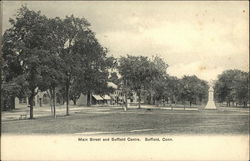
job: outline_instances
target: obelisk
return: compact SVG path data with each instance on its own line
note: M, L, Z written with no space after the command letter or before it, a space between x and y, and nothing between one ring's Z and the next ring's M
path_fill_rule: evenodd
M208 101L206 106L205 109L216 109L216 107L214 101L214 91L212 86L211 85L208 91Z

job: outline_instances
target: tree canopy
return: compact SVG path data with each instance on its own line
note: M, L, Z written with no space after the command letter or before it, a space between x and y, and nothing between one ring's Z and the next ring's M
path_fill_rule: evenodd
M96 37L95 32L91 30L91 25L89 21L83 17L81 18L71 15L64 18L48 18L39 11L30 10L24 5L18 10L15 18L9 20L11 27L4 32L2 45L3 57L1 60L2 70L2 79L1 94L12 98L24 96L28 98L30 109L30 118L33 118L33 113L34 99L38 91L48 91L54 110L54 116L56 116L55 98L56 92L60 92L66 103L66 115L69 115L69 99L73 100L75 104L82 93L88 96L88 105L91 105L91 94L98 94L102 95L114 92L114 89L108 86L109 81L115 83L122 91L125 95L125 101L134 92L138 97L138 106L140 109L142 96L147 96L150 103L155 102L167 101L174 102L189 102L190 106L198 102L206 102L208 91L208 83L194 75L180 78L171 76L167 73L168 65L161 57L155 56L151 57L126 55L118 59L108 55L109 50L101 45ZM225 70L218 78L214 87L216 100L220 102L226 102L230 107L230 102L246 106L249 98L248 91L249 73L238 70Z
M218 76L218 79L215 84L215 97L217 101L222 102L227 102L227 106L230 106L231 101L233 103L242 104L245 106L246 106L249 98L248 92L249 74L246 72L245 72L238 70L227 70Z
M3 61L4 63L3 70L5 86L4 87L5 91L15 91L16 96L20 91L29 97L30 113L30 118L33 118L33 100L38 91L44 91L48 90L51 91L51 98L54 99L55 95L55 88L59 88L64 89L65 98L67 103L66 109L66 114L69 115L68 103L69 99L69 95L76 97L81 93L88 93L92 92L99 93L104 93L110 90L107 86L108 74L108 69L113 67L114 58L110 57L107 57L108 50L101 45L96 38L94 33L90 28L90 23L84 18L79 18L72 15L62 19L57 17L55 18L48 18L39 11L37 12L29 9L25 6L22 6L18 11L15 19L10 19L11 27L5 31L3 38ZM75 89L82 89L74 93L71 91ZM55 113L55 102L54 104L54 115Z
M126 86L128 88L136 92L139 98L139 103L138 105L140 109L141 93L142 91L152 87L152 81L155 80L160 79L160 77L163 77L166 72L167 64L163 61L160 58L156 57L152 60L151 61L148 57L142 56L133 56L129 55L126 57L121 57L119 63L118 69L120 74L121 74L123 82Z

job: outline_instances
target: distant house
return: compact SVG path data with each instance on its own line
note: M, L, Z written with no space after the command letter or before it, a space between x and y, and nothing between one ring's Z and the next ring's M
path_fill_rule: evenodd
M118 86L112 82L108 82L108 87L112 87L114 89L118 89Z
M50 104L50 99L49 92L47 91L43 91L42 93L40 90L36 96L35 101L35 106L40 106L40 107L47 104ZM61 105L64 104L64 100L62 95L59 93L59 89L56 88L55 93L56 93L55 100L55 101L57 105Z
M91 104L95 105L102 104L106 104L110 105L115 103L115 99L116 99L114 94L112 93L110 94L100 95L96 94L92 94L91 99ZM87 104L87 95L83 94L82 93L77 101L77 105L82 106L88 105ZM115 90L117 89L117 85L111 82L108 82L108 87L111 87L115 89Z
M113 103L113 99L108 95L102 95L104 96L93 94L91 98L91 104L95 105L98 104L106 104L111 105ZM81 94L78 100L77 101L77 105L82 106L88 105L87 104L87 95Z
M113 101L112 103L115 104L122 104L125 100L125 94L122 89L118 88L116 84L112 83L114 87L116 87L114 92L110 94L111 97ZM128 103L132 104L134 103L138 103L139 100L137 95L135 91L131 91L133 92L129 92L131 93L127 95ZM141 103L142 103L146 102L146 98L143 94L141 97Z
M106 95L102 96L102 97L104 101L104 104L109 104L109 105L113 104L113 100L114 101L109 95Z
M83 94L82 93L76 103L78 106L82 106L87 105L87 95Z
M137 94L135 93L137 92L132 91L132 94L129 98L131 103L138 103L139 102L139 98ZM141 103L145 103L147 98L146 98L145 94L142 93L141 96Z
M35 107L42 107L42 106L50 104L50 97L48 92L46 91L39 91L37 88L38 92L37 94L36 94L34 98L33 105ZM15 100L15 106L24 105L28 105L28 97L24 97L26 96L19 98L16 97ZM62 105L64 103L63 96L59 94L58 90L60 89L56 89L56 104L58 105Z
M102 97L99 95L92 95L92 102L90 103L95 104L104 104L104 100L103 97Z
M123 102L124 98L124 96L121 89L119 89L117 85L111 82L110 83L109 81L108 86L113 88L114 90L115 88L114 92L109 94L109 95L111 98L111 104L113 105L117 104L121 104Z

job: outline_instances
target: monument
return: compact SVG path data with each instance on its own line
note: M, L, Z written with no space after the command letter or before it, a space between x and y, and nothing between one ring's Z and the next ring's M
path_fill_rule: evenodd
M214 91L212 86L210 84L210 87L208 91L208 101L206 107L205 105L205 109L216 109L216 107L214 101Z

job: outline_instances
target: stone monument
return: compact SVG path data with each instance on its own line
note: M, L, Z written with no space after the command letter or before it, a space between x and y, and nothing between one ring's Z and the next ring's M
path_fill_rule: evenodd
M205 105L205 109L216 109L216 107L214 101L214 91L212 85L210 85L210 87L208 91L208 101L206 107Z

